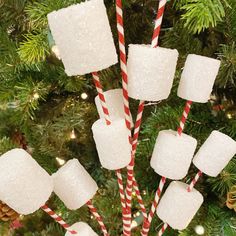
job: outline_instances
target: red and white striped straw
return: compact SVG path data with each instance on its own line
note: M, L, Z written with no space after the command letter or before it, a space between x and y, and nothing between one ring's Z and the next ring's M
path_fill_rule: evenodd
M141 234L143 235L141 236L145 236L148 235L149 229L150 231L150 226L156 210L158 203L160 199L161 194L166 181L166 178L164 177L162 177L160 181L159 186L156 192L154 200L152 204L150 212L146 221L144 222Z
M106 102L102 87L99 77L97 72L93 72L92 74L94 83L97 91L98 93L99 98L103 111L104 117L106 121L106 124L109 125L111 124L110 115L109 117L109 112Z
M121 71L122 77L123 99L124 105L124 109L126 125L129 130L131 130L131 113L129 107L128 87L128 83L127 66L126 53L125 44L125 40L123 22L123 17L122 0L116 0L116 8L117 26L119 42L120 62Z
M104 236L109 236L108 232L107 231L106 227L101 216L99 214L97 210L92 203L92 202L90 199L86 204L90 210L90 211L94 216L96 219L98 223L99 224Z
M130 235L126 232L129 232L129 227L127 226L127 222L129 219L130 218L127 212L126 204L126 200L124 190L122 176L120 170L117 170L116 173L118 181L119 191L121 201L123 220L123 232L125 236L129 236ZM97 91L98 92L99 100L100 100L104 115L106 122L107 126L111 124L111 120L109 115L109 111L107 106L101 83L97 72L93 72L92 74L94 83Z
M177 130L178 135L181 136L182 133L185 125L186 123L186 121L190 112L191 107L192 103L192 101L187 101L184 109L182 117L180 121L180 125L178 129Z
M168 228L168 224L166 223L164 223L164 224L158 233L157 236L162 236L167 228Z
M74 235L78 233L74 230L70 228L72 227L70 226L58 215L53 211L46 205L45 205L40 208L44 211L52 218L64 228L69 232L72 234L74 234Z
M152 47L157 47L158 45L158 41L160 33L163 17L165 8L167 1L168 0L160 0L157 14L155 22L155 26L152 39L152 44L151 42Z
M191 192L199 179L202 175L203 174L202 171L199 170L198 172L191 182L187 189L188 192Z
M122 211L123 228L123 232L124 236L128 236L130 235L131 227L130 223L131 219L131 215L126 206L126 199L124 189L122 175L120 170L116 170L116 173L118 182L120 198L121 199Z
M146 208L145 208L143 200L140 192L139 189L137 182L134 176L133 177L133 187L137 197L139 205L141 209L142 215L143 213L144 220L148 219L147 218L147 215Z

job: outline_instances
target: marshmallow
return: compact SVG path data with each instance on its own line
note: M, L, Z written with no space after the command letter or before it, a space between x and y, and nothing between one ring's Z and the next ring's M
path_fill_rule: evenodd
M178 55L178 51L176 50L159 47L153 48L149 45L133 45L129 45L128 64L128 76L129 80L128 87L129 96L135 99L149 101L157 101L165 99L169 96L172 86L174 78L177 63Z
M209 100L215 80L219 70L221 61L207 57L191 54L187 58L178 89L178 96L184 99L189 100L194 102L205 103Z
M123 94L122 89L112 89L114 90L109 90L105 92L104 93L105 98L107 107L108 107L109 113L111 120L113 120L117 118L125 118L124 111ZM104 118L104 114L98 94L95 99L95 102L100 118ZM131 125L133 128L133 121L131 121Z
M154 149L151 160L151 167L160 175L174 180L178 180L183 178L187 175L197 144L197 140L192 137L185 134L183 132L181 136L177 136L177 132L170 130L164 130L159 132Z
M71 230L72 229L78 233L78 235L85 236L98 236L88 224L83 222L78 222L74 224L71 226ZM66 236L74 236L74 234L71 234L68 230L65 235Z
M218 175L233 157L236 153L236 143L233 139L226 135L218 131L213 131L205 142L201 147L195 156L193 160L194 165L200 170L204 173L210 176L215 177Z
M0 158L0 200L6 203L7 205L20 214L24 214L25 215L30 214L38 210L49 198L53 190L53 185L51 177L25 150L21 149L13 149L3 154Z
M107 169L111 170L115 170L120 169L126 167L130 163L131 159L131 146L128 139L129 133L128 129L126 127L125 120L118 118L112 121L110 125L106 125L105 119L100 119L95 122L92 127L93 135L96 145L100 161L102 166Z
M75 210L81 207L91 199L92 199L98 189L98 187L96 183L93 179L85 169L79 162L77 159L74 159L69 161L63 166L53 175L54 187L54 191L58 196L70 210Z
M169 224L173 229L182 230L186 228L194 217L195 213L196 214L203 202L203 197L201 193L195 189L190 192L187 191L188 185L184 183L177 181L173 181L168 187L166 191L161 199L157 208L157 214L160 219L164 222Z
M64 65L66 73L70 76L75 75L81 75L101 70L117 63L117 55L107 15L105 6L102 0L91 0L70 6L48 14L48 21L53 37L58 48Z

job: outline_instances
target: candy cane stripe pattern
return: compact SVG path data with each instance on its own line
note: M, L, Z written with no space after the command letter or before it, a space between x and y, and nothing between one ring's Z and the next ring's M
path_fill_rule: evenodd
M122 79L123 97L124 105L125 119L127 127L130 131L131 127L131 115L129 107L128 87L127 65L126 57L125 42L123 23L123 15L122 4L122 0L117 0L116 3L116 9L117 25L119 42L120 60L120 64L122 75Z
M159 6L158 13L156 18L154 31L152 39L152 47L156 47L158 43L159 36L162 23L164 12L167 0L160 0Z
M203 173L200 171L199 171L191 182L187 190L189 192L191 192L194 187L199 179L202 175Z
M100 226L104 236L109 236L109 235L106 228L105 223L104 225L102 217L98 214L97 210L93 205L91 200L86 203L89 208L91 213L93 214L97 221Z
M92 74L95 86L97 90L98 94L101 104L104 114L104 115L107 125L110 125L111 123L110 116L109 118L109 113L106 103L105 96L104 96L102 87L100 81L99 77L97 72L93 72Z
M40 208L43 210L52 218L64 228L69 232L72 234L76 234L78 235L76 231L72 230L70 226L59 216L46 205L45 205Z
M144 224L143 226L142 233L143 236L148 235L148 233L150 229L150 225L154 216L157 206L158 202L159 202L162 191L166 181L166 178L164 177L162 177L160 182L159 185L159 186L156 192L154 200L152 204L150 214L149 212L148 218Z
M140 204L141 211L143 215L144 219L147 219L147 215L145 206L144 205L142 197L140 192L139 189L137 182L134 176L133 177L133 186L138 200L139 206Z
M177 131L179 136L182 134L184 127L190 111L192 103L192 101L187 101L185 106L184 110L180 123L180 125Z
M166 223L165 222L161 229L158 233L157 236L162 236L167 228L168 228L168 224Z

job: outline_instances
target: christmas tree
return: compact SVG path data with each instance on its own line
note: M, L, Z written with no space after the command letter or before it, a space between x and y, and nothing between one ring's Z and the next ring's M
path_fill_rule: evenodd
M19 147L28 151L33 157L49 174L53 174L68 160L75 158L79 161L97 182L99 189L93 201L104 221L110 235L122 235L122 210L120 205L119 192L115 173L102 168L98 156L92 135L91 126L99 118L93 101L97 94L91 75L75 76L67 76L48 25L47 15L53 11L81 2L81 0L36 0L32 1L18 0L0 0L0 109L0 151L1 155L11 149ZM169 129L176 130L184 108L184 101L176 96L183 66L188 54L197 54L221 60L221 66L209 103L193 103L184 131L198 140L199 149L213 130L219 130L236 140L236 87L235 83L236 73L236 0L175 0L167 2L159 40L160 46L179 50L179 58L173 87L169 98L155 103L146 103L136 155L135 174L146 209L150 209L160 178L150 166L150 160L159 131ZM165 234L186 236L201 235L219 235L232 236L236 234L235 200L236 178L236 160L234 157L222 172L215 178L204 175L195 186L204 196L204 203L186 230L178 231L168 228ZM127 44L150 44L159 1L140 0L132 1L123 0L125 38ZM10 217L2 217L0 231L0 235L65 235L65 230L42 211L38 209L36 213L19 217L21 226L8 221ZM100 235L100 227L85 205L76 211L68 210L59 198L54 193L47 204L70 225L80 221L86 222ZM122 83L119 64L99 72L104 90L122 88ZM132 235L140 235L143 219L136 195L133 191L132 217ZM118 37L116 25L116 14L115 1L105 1L106 7L114 39L118 50ZM156 235L163 223L155 215L148 235ZM196 166L191 165L188 175L182 180L188 184L197 172ZM137 111L138 102L130 98L130 106L134 121ZM1 215L10 209L2 203ZM124 180L126 180L125 170L122 170ZM167 180L166 187L171 181ZM16 213L11 213L16 218Z

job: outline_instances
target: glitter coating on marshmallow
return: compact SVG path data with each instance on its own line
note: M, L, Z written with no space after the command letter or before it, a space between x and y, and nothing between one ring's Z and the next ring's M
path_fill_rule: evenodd
M194 102L205 103L209 100L215 80L219 70L221 61L215 59L203 56L193 54L189 54L187 58L181 78L180 83L178 89L178 96L184 99L189 100Z
M81 75L101 70L117 63L117 55L105 7L103 0L91 0L70 6L48 14L48 21L53 37L58 48L64 65L66 73L70 76L75 75Z
M135 99L149 101L157 101L165 99L169 96L172 86L174 78L177 63L178 55L178 51L176 50L159 47L153 48L149 45L133 45L129 45L128 64L128 76L129 80L128 87L129 96Z
M195 189L190 192L187 191L188 185L184 183L177 181L173 181L168 187L166 191L162 197L157 208L157 214L160 219L164 222L169 224L171 228L178 230L182 230L186 228L192 220L197 212L201 206L203 202L203 197L201 193Z
M190 136L183 133L178 137L177 132L170 130L164 130L159 132L154 149L151 160L151 167L160 175L174 180L178 180L183 178L187 175L197 144L197 140Z
M205 142L201 147L195 156L193 160L194 165L204 173L210 176L215 177L223 170L236 153L236 142L230 137L218 131L213 131Z
M69 209L75 210L81 207L91 199L95 195L98 188L97 184L85 169L79 162L77 159L74 159L69 161L63 166L53 175L54 187L54 191Z
M117 118L125 118L124 111L123 94L122 89L113 89L105 92L104 93L104 97L105 95L106 102L109 112L109 114L111 118L111 120L113 120ZM97 95L95 99L95 102L100 118L104 118L104 113L102 109L101 103L99 98L98 95ZM132 125L133 127L133 123L132 121Z
M79 236L98 236L88 224L83 222L78 222L74 224L71 227L71 229L76 231L77 232ZM75 234L71 234L71 233L67 231L65 235L66 236L72 236Z
M106 125L105 119L100 119L95 122L92 127L93 135L96 145L100 161L102 166L107 169L111 170L115 170L123 168L129 164L131 160L131 146L128 138L129 132L126 126L124 119L117 118L117 119L112 121L110 125Z
M53 185L51 176L23 149L13 149L3 154L0 158L0 200L4 202L13 209L20 214L24 214L25 215L30 214L38 210L49 198L53 190Z

